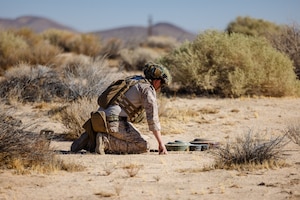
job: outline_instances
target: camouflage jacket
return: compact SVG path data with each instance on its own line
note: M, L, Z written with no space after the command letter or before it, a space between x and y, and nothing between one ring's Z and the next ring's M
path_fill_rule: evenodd
M161 130L161 127L158 114L158 107L157 103L156 92L153 86L148 82L138 82L128 90L125 94L126 98L136 107L138 108L139 107L143 108L146 114L146 117L150 131ZM118 105L112 105L108 107L108 108L104 110L107 116L115 115L123 117L128 117L128 116L124 110Z

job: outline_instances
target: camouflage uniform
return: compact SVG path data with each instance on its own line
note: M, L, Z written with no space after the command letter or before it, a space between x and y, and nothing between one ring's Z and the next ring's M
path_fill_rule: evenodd
M148 148L148 144L142 137L139 131L135 128L131 122L125 120L128 116L124 110L118 105L110 105L107 109L99 108L100 111L104 111L106 113L109 133L101 135L105 137L105 147L104 149L106 153L141 153L146 152ZM158 115L158 109L156 97L156 92L152 85L148 82L139 82L131 87L125 94L126 97L134 106L143 108L145 111L148 124L150 131L158 130L162 129L161 128ZM116 119L116 115L118 117L117 120L109 120L112 119Z

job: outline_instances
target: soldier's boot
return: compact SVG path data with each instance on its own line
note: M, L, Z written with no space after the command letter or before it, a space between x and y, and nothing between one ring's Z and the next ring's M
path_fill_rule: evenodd
M88 143L89 138L87 133L86 132L84 133L77 139L72 143L71 148L71 152L74 152L75 153L83 149L85 149Z
M105 150L107 150L109 145L109 142L106 135L102 133L97 133L96 138L96 143L95 152L101 155L105 155Z

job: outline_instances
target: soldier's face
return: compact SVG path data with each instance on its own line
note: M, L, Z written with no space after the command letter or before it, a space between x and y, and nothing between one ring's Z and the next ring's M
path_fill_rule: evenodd
M161 89L161 80L159 79L155 79L157 80L153 80L153 86L157 92L158 91Z

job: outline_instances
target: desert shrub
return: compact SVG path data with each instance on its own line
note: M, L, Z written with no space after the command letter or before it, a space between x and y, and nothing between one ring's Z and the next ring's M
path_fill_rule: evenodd
M281 52L282 52L288 55L290 59L294 62L295 69L294 69L296 74L299 80L300 78L300 26L297 24L292 24L294 25L290 25L282 26L279 33L275 34L273 34L267 38L269 39L267 40L271 41L272 46L274 47Z
M226 144L225 147L221 147L212 153L216 156L214 168L227 169L250 169L257 165L264 168L274 167L278 165L284 165L284 163L280 162L283 150L283 148L287 143L284 136L280 136L267 140L253 134L251 130L242 137L237 137L235 142Z
M101 54L105 56L109 59L115 59L120 57L120 52L122 48L122 44L123 45L121 40L116 38L114 38L109 40L103 45L103 46L101 50Z
M0 167L3 169L14 169L18 173L30 173L30 171L33 171L45 173L51 172L57 170L80 170L83 168L76 165L72 165L66 164L62 161L56 158L54 153L49 147L49 141L44 137L38 134L30 132L25 131L21 126L20 122L9 115L5 112L0 112L0 130L1 128L0 137Z
M69 90L62 82L59 78L59 75L55 71L48 67L39 65L35 67L25 64L21 64L7 70L4 76L5 78L0 83L0 97L8 100L12 99L16 99L21 102L29 102L52 101L56 97L63 98L68 96Z
M2 72L9 67L14 65L23 60L23 62L27 58L29 51L29 46L23 38L14 34L12 31L0 31L0 64Z
M47 64L53 57L57 55L61 52L59 48L52 45L47 42L39 35L35 33L29 29L24 28L17 30L12 30L0 32L1 36L0 43L0 52L2 52L0 58L0 65L5 69L21 62L25 63L36 64Z
M97 98L92 98L92 99L84 97L84 98L79 99L59 108L54 109L49 112L52 116L56 115L56 119L62 123L68 130L67 134L65 135L65 139L72 139L72 140L77 138L85 131L82 127L83 125L90 117L91 112L97 110Z
M52 45L60 47L65 52L73 52L78 54L82 54L94 57L95 56L99 54L101 48L100 41L95 35L89 34L80 34L67 31L52 29L50 29L42 33L42 37L46 40L48 40Z
M94 59L88 56L81 54L80 55L73 53L62 53L54 57L53 58L50 62L51 63L51 67L55 68L59 71L63 71L61 70L67 67L71 67L83 65L87 65L91 63Z
M30 55L27 62L33 65L33 64L46 65L50 63L50 62L53 58L61 53L61 50L57 47L50 44L45 41L40 41L37 43L31 48Z
M26 28L22 28L22 29L15 30L13 31L16 36L19 36L23 38L27 43L30 48L28 53L28 57L24 61L29 63L33 65L38 64L43 65L48 63L52 58L61 53L61 49L59 47L51 45L50 43L43 39L44 38L40 35L35 33L30 29Z
M97 96L102 93L103 90L113 81L121 77L121 73L116 72L115 69L110 69L108 66L108 62L103 57L102 59L85 63L65 66L62 73L63 75L63 80L66 86L71 92L69 99L77 99L83 97L93 97Z
M132 50L128 49L125 49L121 50L120 55L121 53L121 65L127 70L142 70L146 62L153 61L159 58L160 54L152 49L139 47Z
M69 100L73 100L84 97L90 97L98 96L111 81L121 76L121 74L109 69L105 60L103 60L75 65L67 65L63 67L63 69L56 70L52 68L40 65L36 66L31 66L24 64L17 65L6 71L4 78L0 83L0 97L8 100L16 99L22 102L38 102L45 101L47 102L55 100L63 99L64 101Z
M300 78L300 55L299 51L300 39L300 32L299 25L295 23L291 25L283 25L279 26L273 23L260 19L256 19L248 17L237 17L235 21L231 22L226 29L229 33L239 33L251 36L260 36L264 37L271 42L272 46L281 52L287 54L292 61L294 62L295 70L296 75Z
M251 36L262 36L266 37L270 35L271 34L276 33L280 31L280 26L277 25L271 22L263 20L264 19L257 19L249 17L244 17L238 16L234 21L230 22L226 28L227 33L239 33Z
M296 144L300 145L300 127L299 120L294 120L296 121L290 122L290 123L287 127L287 129L285 131L287 136L290 140Z
M175 38L170 37L158 36L150 36L152 37L148 37L144 43L141 45L151 48L155 48L165 50L163 51L168 52L172 50L179 45Z
M256 95L275 96L277 97L297 94L299 83L296 79L291 60L285 55L275 50L264 38L250 37L240 34L233 33L229 35L225 33L217 31L207 31L198 35L194 41L190 43L185 43L161 59L160 62L169 68L174 78L174 82L178 83L183 87L188 88L195 92L201 92L206 91L226 97L231 96L236 97L246 95Z

